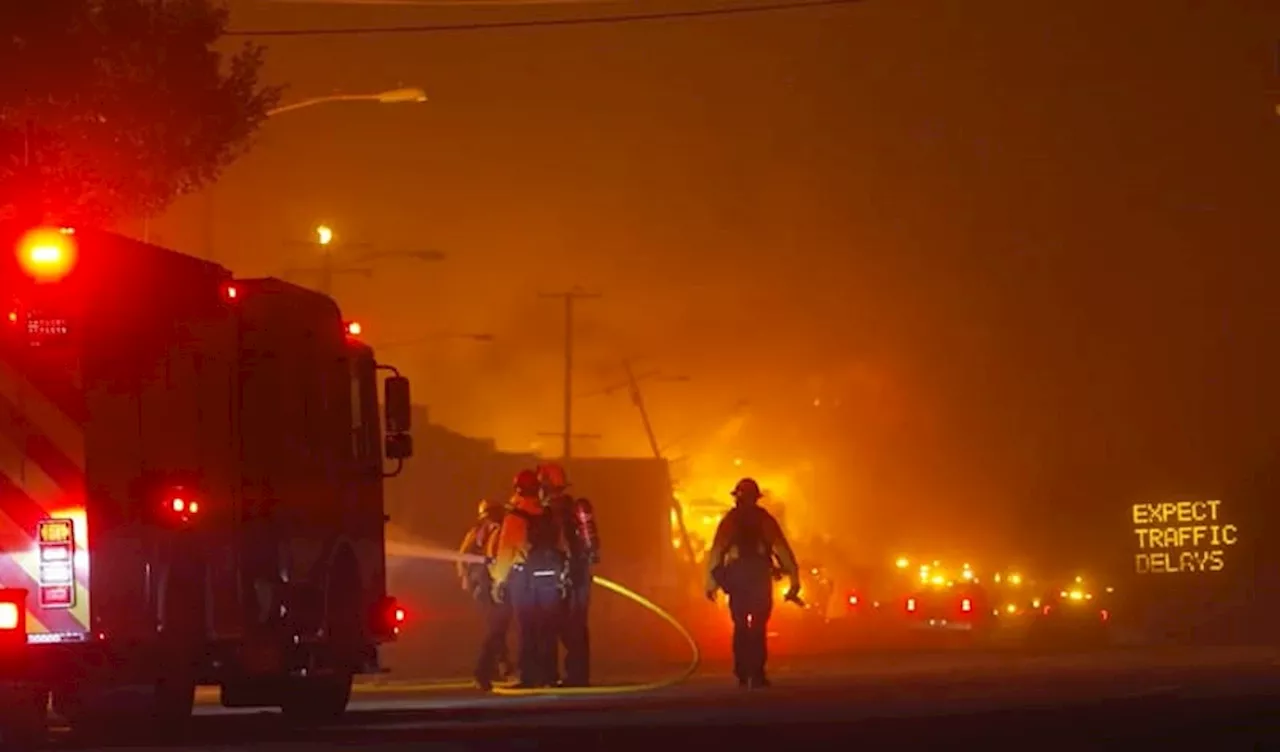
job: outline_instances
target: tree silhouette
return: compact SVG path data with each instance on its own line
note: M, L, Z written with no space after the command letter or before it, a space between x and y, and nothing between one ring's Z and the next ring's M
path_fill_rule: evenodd
M180 196L205 186L248 148L253 134L279 99L280 89L259 82L264 50L249 43L228 54L215 48L227 28L228 11L222 3L210 0L27 0L0 3L0 194L0 218L101 225L157 213Z

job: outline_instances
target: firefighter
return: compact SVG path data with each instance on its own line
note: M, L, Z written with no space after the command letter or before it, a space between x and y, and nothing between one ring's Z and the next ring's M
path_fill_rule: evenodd
M520 635L519 688L549 687L557 682L557 644L560 618L565 598L565 585L567 574L567 552L562 529L550 511L542 505L536 471L524 469L514 480L515 491L502 524L491 568L493 595L496 602L509 602L513 608Z
M708 599L714 601L717 588L725 591L734 625L733 645L734 669L740 686L747 688L767 687L770 683L765 672L767 656L767 627L773 604L774 558L782 573L790 578L787 600L798 600L800 587L798 566L793 552L774 517L758 505L762 494L756 480L745 478L738 482L732 494L736 503L720 522L706 560L707 566L705 589Z
M590 500L575 498L566 492L569 485L564 468L554 463L544 463L537 468L543 502L560 523L568 548L568 569L567 594L559 639L565 650L564 673L564 686L584 687L590 684L589 608L592 583L591 566L599 563L599 537Z
M480 502L477 522L468 532L461 543L460 552L470 556L483 556L487 560L483 563L458 561L457 568L463 589L475 600L482 616L484 635L474 675L477 686L486 691L491 689L494 678L506 678L512 673L507 641L512 615L510 604L495 601L492 595L492 585L488 565L495 551L504 515L503 504L486 499Z

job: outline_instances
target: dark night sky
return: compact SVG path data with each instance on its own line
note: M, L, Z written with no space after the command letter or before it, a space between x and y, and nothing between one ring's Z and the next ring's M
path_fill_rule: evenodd
M337 295L377 344L438 332L490 332L493 344L446 340L395 354L440 422L521 449L559 425L561 309L536 295L578 284L606 295L580 307L580 382L584 393L612 384L624 356L692 381L652 385L649 396L659 433L704 474L733 476L728 458L745 457L744 469L768 476L815 461L821 509L836 510L831 520L886 527L894 539L943 541L958 531L986 545L1004 546L1042 517L1041 534L1115 502L1091 495L1112 482L1133 490L1172 467L1185 483L1273 460L1277 420L1275 250L1280 244L1280 123L1272 49L1280 33L1280 6L1260 0L1085 0L1068 4L1011 0L870 0L850 7L694 21L427 35L270 39L270 76L291 86L286 99L417 85L432 101L417 106L333 105L280 116L218 187L217 257L248 276L304 263L306 251L285 247L325 220L344 237L389 249L440 248L450 259L431 266L385 264L374 279L345 278ZM235 2L236 27L298 27L489 20L595 13L597 9L317 7ZM583 451L636 454L647 451L638 417L621 393L579 401L580 429L605 434ZM201 249L200 199L190 199L152 226L171 245ZM750 402L742 432L722 431L743 399Z

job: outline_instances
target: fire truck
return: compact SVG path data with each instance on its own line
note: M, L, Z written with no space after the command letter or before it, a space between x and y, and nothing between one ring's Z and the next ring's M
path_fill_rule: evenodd
M381 366L330 297L274 279L238 280L217 264L104 232L0 227L0 731L11 739L44 733L47 706L78 730L128 725L163 728L191 715L197 685L218 686L227 707L279 707L285 715L309 722L334 717L345 711L355 675L379 671L379 645L395 640L406 613L386 592L383 484L411 455L409 382L391 367Z

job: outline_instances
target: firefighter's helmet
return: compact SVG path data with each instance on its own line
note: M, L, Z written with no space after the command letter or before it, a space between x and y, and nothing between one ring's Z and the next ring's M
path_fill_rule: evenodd
M538 465L536 471L539 482L543 488L551 491L560 491L568 487L567 475L565 470L560 464L548 462Z
M758 500L762 495L759 485L754 479L748 477L740 480L736 485L732 492L732 496L739 500L750 502Z
M483 518L496 517L502 513L504 509L504 504L490 499L483 499L479 502L478 511L478 517Z
M540 487L538 476L534 470L525 469L520 471L515 477L513 482L514 490L518 493L529 496L536 495Z

